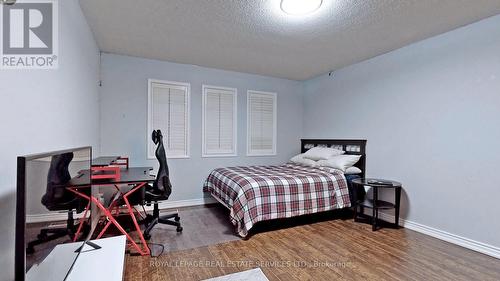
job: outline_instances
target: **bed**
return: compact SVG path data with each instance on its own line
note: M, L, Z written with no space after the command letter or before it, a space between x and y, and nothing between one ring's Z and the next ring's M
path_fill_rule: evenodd
M237 228L238 234L242 237L246 237L249 231L257 222L298 216L351 207L351 201L355 200L355 194L348 180L359 177L364 177L366 156L365 152L366 140L325 140L303 139L301 143L301 154L314 146L325 146L344 150L348 154L363 155L355 166L362 170L361 174L353 176L345 176L341 171L326 167L312 167L289 162L283 165L263 166L247 166L220 168L213 170L209 175L203 187L204 192L208 192L218 201L230 210L230 220Z

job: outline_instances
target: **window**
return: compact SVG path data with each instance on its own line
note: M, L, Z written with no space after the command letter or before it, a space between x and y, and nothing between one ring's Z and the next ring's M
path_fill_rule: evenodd
M277 97L276 93L261 92L255 91L247 91L247 156L253 156L276 155L276 138L277 120L276 122Z
M233 88L228 88L203 85L203 104L202 108L203 120L202 128L203 142L202 152L203 157L236 156L237 122L237 90Z
M165 81L153 80L149 79L148 96L148 131L147 140L148 158L154 159L156 146L151 139L151 131L159 129L162 131L164 144L167 157L172 158L185 158L189 157L189 116L190 84L184 83Z

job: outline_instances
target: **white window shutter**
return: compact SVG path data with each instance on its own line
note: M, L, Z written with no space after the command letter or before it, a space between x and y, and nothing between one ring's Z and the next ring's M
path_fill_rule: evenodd
M175 82L159 81L154 81L150 80L149 108L148 137L148 157L153 159L156 147L152 141L150 136L152 131L159 129L162 131L164 144L167 156L171 158L184 158L189 156L189 140L188 136L189 128L189 84Z
M203 85L203 157L218 156L236 156L236 124L237 120L236 111L236 89Z
M272 155L276 155L276 94L272 93L252 91L248 91L247 97L248 133L248 142L247 153L249 156Z

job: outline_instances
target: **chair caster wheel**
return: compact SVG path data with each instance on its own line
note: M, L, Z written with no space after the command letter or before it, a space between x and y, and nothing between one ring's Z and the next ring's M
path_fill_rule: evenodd
M178 232L182 232L183 230L184 229L180 226L178 226L176 230Z
M26 253L29 254L34 254L35 251L33 247L29 247L27 248L26 249Z
M151 239L151 235L149 234L144 234L143 236L145 240L150 240Z

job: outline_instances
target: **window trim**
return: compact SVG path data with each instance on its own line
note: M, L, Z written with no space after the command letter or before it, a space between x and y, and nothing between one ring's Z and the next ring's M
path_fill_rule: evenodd
M237 100L238 93L237 88L226 87L204 84L202 86L202 158L215 157L235 157L238 155L237 140L237 136L238 118L237 109L238 105ZM205 105L206 103L207 89L216 89L228 91L232 91L234 96L233 103L233 120L234 124L233 129L233 143L234 151L231 153L218 153L210 154L206 152L206 140L205 136L206 132L205 126L206 120L206 114L205 116L206 110Z
M270 92L251 90L247 90L247 156L251 157L262 156L276 156L277 154L277 92ZM265 153L253 152L251 151L250 140L251 139L250 132L250 98L251 94L269 95L273 97L273 126L274 130L273 135L273 147L272 152Z
M190 134L191 136L190 127L190 122L191 102L190 98L191 88L191 83L173 81L153 79L148 79L148 97L147 120L147 128L148 132L146 135L146 154L148 160L152 159L156 159L156 156L150 154L150 145L153 144L151 139L152 125L152 115L151 117L152 109L152 84L155 83L173 85L171 86L185 87L187 88L186 95L187 104L186 109L187 109L186 116L186 155L170 156L167 155L168 158L173 159L186 159L190 158Z

